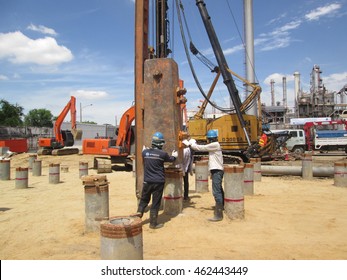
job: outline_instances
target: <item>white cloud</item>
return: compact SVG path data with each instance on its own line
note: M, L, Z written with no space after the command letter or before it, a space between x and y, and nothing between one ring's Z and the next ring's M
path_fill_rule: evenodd
M30 24L27 28L27 29L41 33L46 34L53 36L56 36L57 34L54 29L49 28L42 25L36 26L38 25Z
M236 46L235 46L231 48L228 48L222 52L226 55L232 54L243 50L244 50L244 46L241 44Z
M286 87L287 97L286 95L287 101L287 105L291 108L294 104L294 91L293 84L294 78L293 74L292 74L273 73L265 78L263 82L264 85L262 89L262 93L261 97L262 103L266 103L268 105L272 104L271 87L271 80L274 80L275 103L279 102L282 106L284 101L283 98L283 77L286 77Z
M104 98L108 96L108 93L104 91L90 90L77 90L71 92L71 95L81 98L90 99L88 100L96 99L100 99Z
M74 58L70 50L64 46L60 46L55 39L51 37L47 37L36 39L35 40L28 37L19 31L14 32L6 33L0 33L0 59L7 59L11 62L17 64L32 63L42 65L51 65L58 64L70 61Z
M275 49L288 47L292 41L291 35L290 31L297 29L302 25L304 19L308 21L318 20L321 16L330 16L336 13L343 5L337 3L333 3L325 6L319 7L311 11L305 15L303 19L299 19L293 20L289 22L284 25L274 29L272 32L266 33L261 34L259 39L256 39L255 42L259 47L260 50L265 51L273 50ZM281 16L272 20L270 24L277 22L278 20L283 18L283 14Z
M309 57L305 57L304 60L304 62L312 63L312 59Z
M321 17L323 16L335 14L341 7L341 4L337 3L333 3L322 7L319 7L311 11L305 15L305 18L309 21L317 20Z
M285 48L285 47L289 46L292 40L289 33L285 31L281 32L279 30L266 34L261 34L259 38L255 39L254 43L257 48L262 51L268 51L281 48Z
M282 19L287 17L287 15L288 14L284 13L278 16L278 17L273 19L269 21L266 25L270 25L275 23L281 21Z
M301 24L303 22L300 20L294 20L290 22L280 27L279 27L268 33L266 33L260 34L259 38L255 39L254 44L262 51L268 51L276 49L288 47L292 41L289 30L297 29Z
M298 28L301 24L301 20L294 20L296 21L292 21L275 30L274 33L277 33L282 34L283 32L287 32L288 30L292 30Z
M238 52L244 50L244 46L241 44L235 46L234 47L228 48L224 50L223 51L224 55L230 55ZM203 50L200 52L205 56L214 56L214 52L212 48L207 48L209 49Z
M347 85L347 72L343 72L341 73L335 73L328 76L324 76L322 77L323 81L323 83L328 90L335 91L339 91L346 83Z
M265 78L264 83L270 85L270 81L272 80L276 83L282 84L283 78L284 77L286 77L286 82L294 80L294 76L291 74L292 75L279 73L274 73Z
M8 80L8 77L4 75L0 75L0 81L3 80Z

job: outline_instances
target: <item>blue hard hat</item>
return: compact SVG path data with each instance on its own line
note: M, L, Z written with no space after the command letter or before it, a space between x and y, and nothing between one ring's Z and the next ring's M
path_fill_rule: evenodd
M164 137L162 133L160 132L155 132L152 137L152 141L161 142L165 142L164 139Z
M206 135L208 139L213 138L217 138L218 136L216 131L214 130L210 130L206 133L208 134Z
M162 149L162 148L165 143L163 134L160 132L155 132L152 137L152 147Z

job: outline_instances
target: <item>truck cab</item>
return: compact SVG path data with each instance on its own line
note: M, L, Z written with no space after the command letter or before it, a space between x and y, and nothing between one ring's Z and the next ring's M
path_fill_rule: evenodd
M280 130L271 130L274 134L283 132L288 131L291 136L286 142L286 145L289 151L299 154L304 153L306 149L306 145L305 134L303 129L282 129Z

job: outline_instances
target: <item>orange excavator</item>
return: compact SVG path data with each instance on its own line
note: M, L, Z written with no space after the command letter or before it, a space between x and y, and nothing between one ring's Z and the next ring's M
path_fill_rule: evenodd
M105 139L101 138L91 139L84 139L82 148L83 150L83 154L102 155L110 157L112 163L124 163L125 165L129 165L129 157L131 153L131 145L134 141L134 132L132 128L132 123L135 118L135 106L131 106L122 116L118 130L117 139Z
M39 148L38 153L40 155L65 155L78 154L80 149L76 148L64 148L66 147L70 147L74 145L74 140L80 140L82 136L82 131L76 129L76 98L73 96L71 96L70 100L64 108L60 114L55 122L54 127L54 138L39 138L38 143ZM71 130L61 130L61 126L65 118L69 111L71 116Z

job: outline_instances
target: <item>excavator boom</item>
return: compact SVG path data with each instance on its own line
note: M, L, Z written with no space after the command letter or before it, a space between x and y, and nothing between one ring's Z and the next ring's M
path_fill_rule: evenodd
M71 117L71 129L76 129L76 98L73 96L71 96L70 100L66 105L56 120L54 126L54 132L57 143L58 142L65 146L64 143L63 135L61 131L61 126L63 122L69 111L70 111Z
M121 119L118 131L118 135L116 143L116 146L124 146L129 135L131 127L131 125L135 118L135 106L132 106L123 114Z

